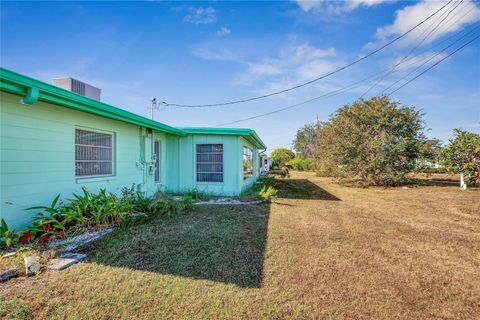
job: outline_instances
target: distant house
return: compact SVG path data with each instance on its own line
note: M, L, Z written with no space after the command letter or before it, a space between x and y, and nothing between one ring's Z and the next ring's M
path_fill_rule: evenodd
M265 175L268 174L272 165L272 159L267 155L263 153L260 156L260 164L261 162L260 169L260 173L261 175Z
M267 148L254 130L237 128L213 128L173 127L140 116L70 91L25 76L2 68L0 72L1 115L0 150L1 207L0 216L10 225L17 228L30 223L33 212L24 210L31 206L48 205L59 192L64 199L70 197L72 192L79 192L84 185L92 192L104 187L113 192L119 192L122 187L135 185L138 190L150 196L157 191L184 192L195 189L212 194L234 196L253 184L259 175L259 153Z

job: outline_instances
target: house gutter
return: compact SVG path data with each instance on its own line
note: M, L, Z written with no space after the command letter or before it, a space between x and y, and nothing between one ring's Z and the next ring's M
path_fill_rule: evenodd
M218 135L227 135L242 136L257 147L266 149L267 147L259 137L254 130L245 128L224 128L202 127L176 127L190 134Z

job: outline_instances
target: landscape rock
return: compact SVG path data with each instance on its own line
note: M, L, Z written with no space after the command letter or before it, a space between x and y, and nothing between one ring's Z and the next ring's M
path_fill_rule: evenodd
M69 253L63 255L58 258L51 260L48 266L49 269L60 271L65 269L83 260L87 257L85 254L75 253Z
M16 255L17 253L15 250L14 252L10 252L3 255L2 258L6 258L11 257Z
M16 276L16 270L12 269L8 270L5 271L1 272L0 273L0 282L3 282L8 280Z
M40 272L41 268L40 260L38 256L36 255L28 255L27 257L26 255L24 259L26 271L25 272L27 276L30 276Z

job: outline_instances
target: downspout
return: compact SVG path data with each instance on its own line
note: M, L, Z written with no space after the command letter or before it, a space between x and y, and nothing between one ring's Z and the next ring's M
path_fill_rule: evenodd
M26 96L20 100L21 103L25 105L29 105L33 104L37 102L39 98L39 88L35 87L28 87Z

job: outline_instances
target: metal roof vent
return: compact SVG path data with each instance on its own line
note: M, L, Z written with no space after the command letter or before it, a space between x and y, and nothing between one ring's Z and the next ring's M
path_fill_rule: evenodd
M95 87L83 82L70 77L65 78L57 78L52 80L54 85L78 94L95 100L100 101L101 89Z

